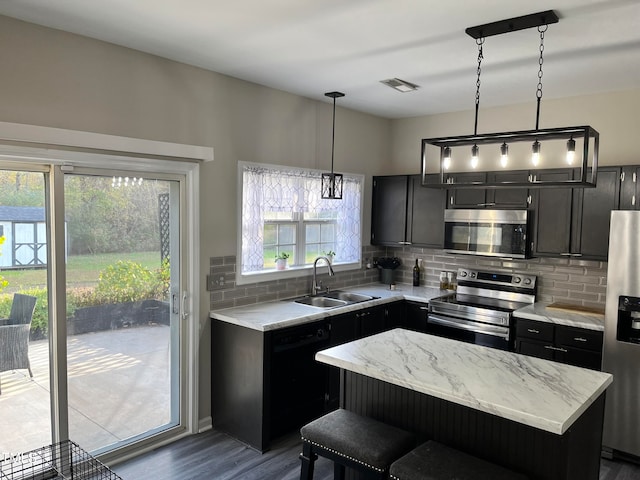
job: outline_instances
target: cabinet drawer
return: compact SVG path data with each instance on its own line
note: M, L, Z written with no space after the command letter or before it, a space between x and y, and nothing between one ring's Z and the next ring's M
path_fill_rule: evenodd
M549 323L540 322L523 319L516 319L516 338L528 338L543 342L553 342L554 336L554 325Z
M598 331L569 327L556 327L556 344L574 347L586 350L590 350L596 352L601 352L603 347L603 333Z

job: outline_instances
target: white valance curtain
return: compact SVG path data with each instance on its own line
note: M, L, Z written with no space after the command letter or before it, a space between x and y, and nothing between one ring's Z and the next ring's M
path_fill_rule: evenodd
M263 240L265 212L313 213L334 212L337 218L336 249L339 253L340 262L359 262L361 253L361 199L362 181L361 177L344 175L343 200L329 200L321 198L321 172L290 167L265 166L253 164L244 164L242 170L242 273L259 271L263 269L264 256L263 249Z

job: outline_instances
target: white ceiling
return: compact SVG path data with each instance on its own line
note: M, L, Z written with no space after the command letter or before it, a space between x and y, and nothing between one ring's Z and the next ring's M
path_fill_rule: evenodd
M116 0L0 0L0 14L110 42L315 99L331 102L323 93L338 90L346 94L337 105L390 118L398 118L472 109L475 101L477 50L475 40L464 33L467 27L551 9L560 17L559 23L550 25L545 37L543 99L640 88L640 0L370 0ZM482 68L480 107L535 101L539 50L539 32L535 28L486 38ZM419 91L401 94L379 82L394 76L421 85Z

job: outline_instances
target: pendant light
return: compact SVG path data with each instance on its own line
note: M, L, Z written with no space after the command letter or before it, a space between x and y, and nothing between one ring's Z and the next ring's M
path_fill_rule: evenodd
M542 88L544 37L549 25L558 23L559 19L555 11L549 10L467 28L466 33L475 39L478 49L478 55L474 130L473 135L452 136L426 139L422 139L422 183L423 187L452 189L463 188L491 188L596 187L599 141L599 133L589 125L539 129ZM478 119L481 64L483 57L483 44L486 37L504 34L536 27L539 33L538 83L536 93L537 100L535 130L527 130L478 134L477 129ZM523 181L501 180L499 176L487 175L484 181L477 181L477 176L470 177L460 176L454 178L444 174L452 167L453 150L459 147L464 148L471 147L471 161L468 166L457 170L471 170L483 166L482 170L498 170L498 160L492 166L486 163L487 159L480 160L479 156L480 146L492 143L500 153L499 166L506 169L509 165L509 145L515 143L528 142L531 147L531 170L541 167L550 168L549 158L542 158L545 142L550 148L546 149L548 157L558 150L553 143L559 140L566 141L566 163L572 165L575 157L577 140L581 141L581 151L580 172L578 176L568 180L540 180L535 172ZM428 175L435 170L429 160L438 158L440 182L434 182ZM556 158L553 166L559 167L564 159ZM440 150L440 156L433 155L433 146Z
M321 178L321 195L322 199L342 199L343 191L343 175L341 174L334 173L334 158L335 136L335 122L336 102L336 98L344 97L346 94L336 91L325 93L326 97L333 98L333 115L332 138L331 161L331 173L322 173Z

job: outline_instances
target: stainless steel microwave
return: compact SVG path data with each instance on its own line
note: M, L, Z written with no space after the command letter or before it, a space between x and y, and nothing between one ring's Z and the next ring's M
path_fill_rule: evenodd
M518 258L528 258L527 241L527 210L456 209L446 209L445 214L444 250L449 253L457 253L488 256Z

